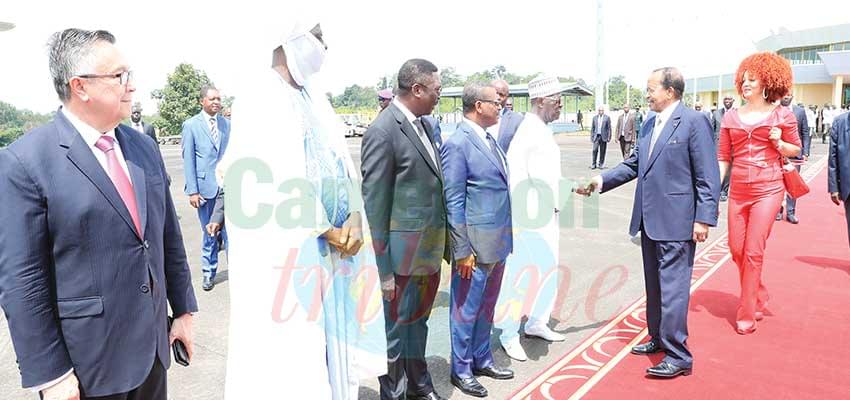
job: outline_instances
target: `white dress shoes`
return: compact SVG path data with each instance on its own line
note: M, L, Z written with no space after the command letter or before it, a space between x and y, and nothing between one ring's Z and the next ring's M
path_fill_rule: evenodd
M528 358L520 342L519 336L507 341L508 342L502 341L502 346L507 355L512 359L518 361L526 361Z
M536 324L532 325L526 325L525 331L525 335L537 337L551 342L558 342L563 341L567 338L565 336L556 332L552 331L549 327L544 324Z

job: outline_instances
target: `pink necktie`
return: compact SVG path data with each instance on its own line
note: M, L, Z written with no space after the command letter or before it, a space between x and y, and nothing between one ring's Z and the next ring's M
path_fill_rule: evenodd
M121 166L117 158L114 148L113 138L104 134L97 141L95 145L97 148L104 152L107 158L107 172L129 212L138 234L141 236L141 232L137 206L135 195L132 185L127 175Z

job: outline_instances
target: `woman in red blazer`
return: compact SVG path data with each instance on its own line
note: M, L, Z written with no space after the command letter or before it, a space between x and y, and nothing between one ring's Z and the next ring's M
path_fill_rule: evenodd
M736 73L736 88L747 104L739 108L726 113L722 121L718 149L718 157L721 180L731 170L731 184L729 194L728 217L729 244L732 257L740 270L741 296L736 318L736 330L740 335L755 332L757 320L761 320L769 297L761 278L764 252L776 214L780 209L785 192L782 175L782 157L796 157L801 149L796 118L791 110L775 103L789 92L792 84L792 76L789 62L776 54L766 52L753 54L742 61Z

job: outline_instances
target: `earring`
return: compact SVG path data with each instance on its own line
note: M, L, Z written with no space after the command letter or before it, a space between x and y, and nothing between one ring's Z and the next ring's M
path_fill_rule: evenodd
M763 89L763 93L762 97L766 100L768 97L766 93L766 89Z

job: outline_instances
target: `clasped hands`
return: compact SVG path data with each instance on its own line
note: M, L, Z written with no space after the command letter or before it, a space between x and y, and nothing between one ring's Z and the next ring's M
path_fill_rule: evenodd
M600 189L602 185L602 178L599 176L595 176L584 186L575 187L574 192L580 195L586 196L590 196L593 192Z
M590 196L590 194L599 189L602 185L602 180L600 176L596 176L589 181L585 186L581 186L574 189L575 193L586 196ZM708 237L709 227L706 223L694 222L692 238L695 242L702 242L706 241ZM778 130L780 135L782 133L777 128L772 128Z
M341 228L332 228L328 230L322 235L328 242L332 246L339 252L341 258L347 258L356 255L359 251L363 243L362 218L359 212L355 212L350 214L348 218L343 224Z

